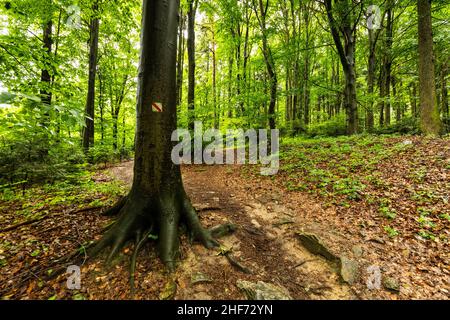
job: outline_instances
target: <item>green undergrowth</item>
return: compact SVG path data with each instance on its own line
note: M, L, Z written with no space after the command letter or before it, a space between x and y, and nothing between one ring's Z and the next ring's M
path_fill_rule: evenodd
M84 171L68 180L39 186L35 186L25 190L18 188L4 188L0 193L0 212L10 213L14 210L14 223L30 220L37 219L51 213L55 213L67 209L75 211L90 208L105 207L113 205L115 201L126 193L126 186L122 183L109 178L105 179L96 180L96 173L92 171ZM0 215L0 225L12 224L12 221L2 221L10 218L10 215Z
M346 208L370 208L383 218L384 231L393 239L402 233L397 229L400 215L407 215L413 218L417 235L426 240L433 240L440 236L445 235L442 231L448 223L448 215L445 211L448 201L444 190L449 185L441 180L449 166L426 151L432 146L441 152L447 145L447 139L431 141L430 147L426 138L395 135L357 135L353 136L311 138L307 137L284 138L281 144L279 174L271 179L280 181L288 190L306 192L321 197L322 204ZM436 173L430 174L434 169L438 169Z

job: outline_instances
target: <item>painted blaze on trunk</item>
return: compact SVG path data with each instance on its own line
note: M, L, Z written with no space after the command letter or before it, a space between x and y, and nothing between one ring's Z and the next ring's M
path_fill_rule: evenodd
M185 192L182 181L180 167L171 161L171 152L174 144L171 140L171 136L177 125L176 98L176 61L179 0L144 0L141 39L141 50L137 102L137 121L134 178L132 188L128 196L105 215L119 215L118 221L107 233L92 251L93 256L107 247L112 247L109 262L118 252L127 240L136 240L136 251L142 242L151 234L158 235L158 248L161 259L172 270L178 257L179 237L179 225L184 223L193 237L209 248L218 245L208 231L201 227L197 214ZM152 112L152 103L162 103L162 112Z

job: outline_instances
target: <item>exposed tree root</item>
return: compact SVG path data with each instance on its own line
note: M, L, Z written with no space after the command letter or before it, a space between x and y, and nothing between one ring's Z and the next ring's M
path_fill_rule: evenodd
M141 236L141 237L137 236L135 244L135 247L132 256L130 264L130 283L131 297L133 300L135 293L136 289L135 288L135 275L137 256L139 252L142 247L148 240L151 234L152 230L151 229L146 233Z
M246 274L252 274L252 271L246 267L241 264L231 253L232 252L227 252L229 253L225 253L225 256L231 265L237 269L237 270Z
M170 272L174 271L179 258L179 232L181 223L186 226L191 239L200 243L209 249L220 246L216 239L233 233L237 227L229 223L208 230L202 227L196 211L184 191L179 195L159 196L156 201L153 197L145 197L131 193L128 197L121 199L117 205L103 214L109 216L117 215L118 219L106 232L103 237L88 253L90 260L109 247L106 263L109 265L129 240L134 241L134 247L130 263L130 278L131 296L134 297L135 291L135 280L136 262L138 254L147 241L153 238L157 239L157 248L159 256Z
M228 223L226 224L221 225L211 228L209 231L211 234L213 238L218 239L234 233L237 229L236 225Z
M102 213L102 216L109 217L117 216L125 205L127 201L127 197L125 196L116 203L113 207Z

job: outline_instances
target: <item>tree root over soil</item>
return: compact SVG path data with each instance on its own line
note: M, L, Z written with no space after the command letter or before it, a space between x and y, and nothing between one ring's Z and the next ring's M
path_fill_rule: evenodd
M130 263L130 283L132 296L134 296L135 288L135 275L137 255L147 241L156 239L159 256L170 272L174 271L179 255L179 232L180 226L185 226L191 241L197 241L209 249L221 246L217 239L228 235L236 231L236 226L228 223L208 230L202 227L196 212L184 190L178 193L179 194L155 197L145 197L132 192L129 196L122 199L112 208L101 215L110 217L117 216L117 220L106 232L102 239L94 245L92 249L88 251L88 258L91 259L110 247L106 261L108 266L128 241L135 241Z

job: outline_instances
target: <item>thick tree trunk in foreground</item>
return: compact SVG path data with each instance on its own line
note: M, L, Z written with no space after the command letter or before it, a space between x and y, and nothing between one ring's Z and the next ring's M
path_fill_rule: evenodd
M97 16L98 6L96 2L93 7L93 13L94 17L91 19L90 28L90 43L89 66L89 70L88 91L85 112L86 113L85 120L85 126L83 134L83 147L86 153L94 143L94 128L95 106L95 86L97 63L98 48L99 34L99 20Z
M431 135L439 135L441 130L441 122L438 107L436 102L435 81L435 74L433 50L432 24L431 17L431 0L418 0L418 11L419 21L418 25L419 45L419 70L420 102L421 124L421 128L424 134Z
M132 188L128 196L109 212L109 214L119 214L118 220L92 252L92 256L109 246L113 247L108 260L116 255L127 240L136 240L136 251L141 243L147 239L150 233L158 236L160 258L172 270L178 257L179 241L179 225L184 222L193 236L207 247L213 247L216 243L208 232L201 227L197 214L185 192L182 181L180 167L174 164L170 156L175 143L171 141L172 132L176 129L177 120L176 71L178 11L179 5L178 0L167 1L144 0L141 42L141 53L138 88L136 142L134 176ZM152 112L152 103L162 103L162 112Z

